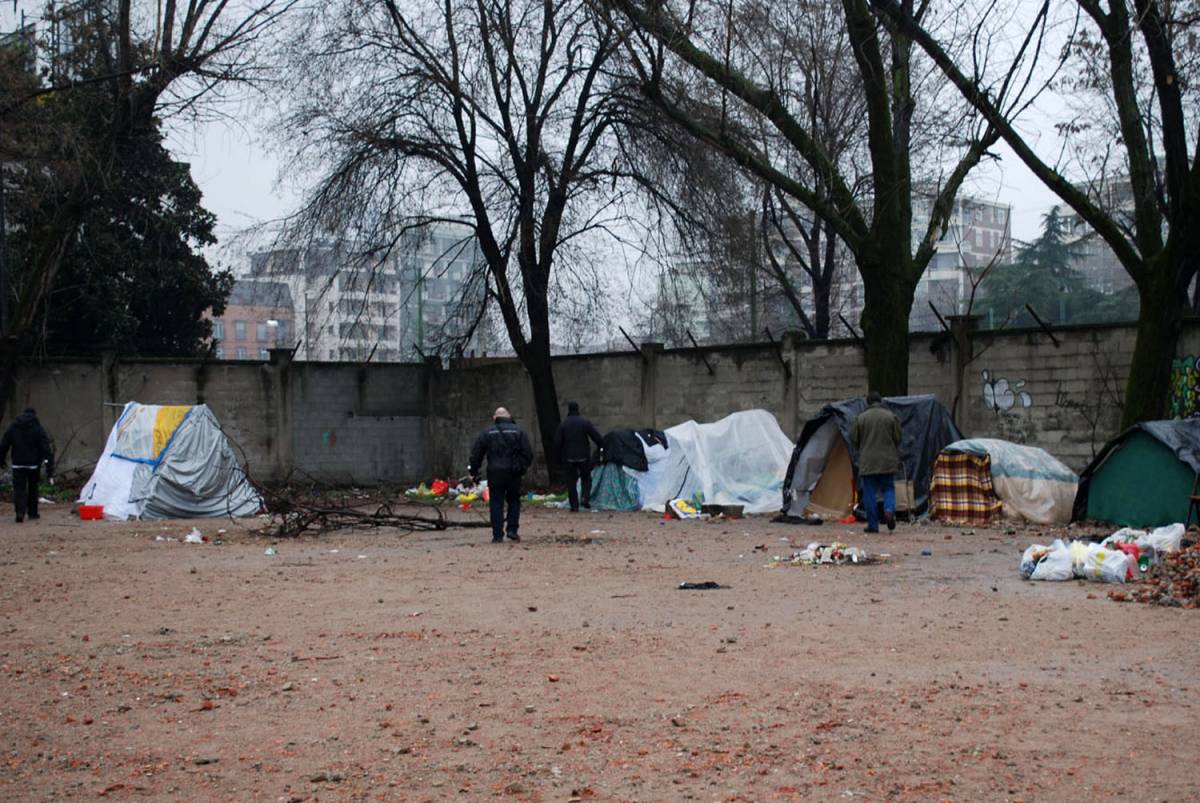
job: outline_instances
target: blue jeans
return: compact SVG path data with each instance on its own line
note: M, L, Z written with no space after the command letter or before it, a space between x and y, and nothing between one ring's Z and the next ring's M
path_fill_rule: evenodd
M879 531L879 520L877 508L877 494L882 492L885 512L894 514L895 508L894 474L873 474L871 475L862 475L863 500L869 531Z

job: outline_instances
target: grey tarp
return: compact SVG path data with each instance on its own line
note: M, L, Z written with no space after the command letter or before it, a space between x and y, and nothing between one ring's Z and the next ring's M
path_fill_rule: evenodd
M129 402L110 433L105 449L88 483L81 490L80 503L103 506L106 518L180 518L253 515L262 508L262 499L246 477L223 431L207 406L156 406Z
M254 515L262 506L261 498L248 482L225 435L207 405L198 405L192 409L175 434L166 457L155 470L145 465L137 466L130 499L143 501L141 518L149 519L233 516L237 517Z
M806 423L797 441L784 481L782 507L784 515L801 516L809 501L809 497L821 476L836 438L840 437L849 451L857 482L857 453L850 441L850 433L854 420L867 407L864 398L852 398L828 405ZM948 411L933 394L885 398L883 404L899 418L902 429L901 457L904 467L905 477L913 486L913 512L920 512L927 508L934 461L943 447L962 438Z

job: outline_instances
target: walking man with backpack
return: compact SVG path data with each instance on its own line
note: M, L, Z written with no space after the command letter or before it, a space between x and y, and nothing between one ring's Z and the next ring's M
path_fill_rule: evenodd
M54 456L47 433L38 420L34 408L27 408L14 421L0 440L0 466L3 466L11 449L12 455L12 474L15 516L16 523L22 523L27 514L32 521L40 518L38 511L40 468L44 460L47 464L47 478L53 477Z
M568 468L569 496L570 511L578 513L580 506L580 491L582 491L582 507L590 509L591 479L591 453L589 440L595 443L597 447L603 449L603 441L599 433L590 420L581 416L578 402L572 401L568 403L567 417L561 423L556 436L553 452L557 459Z
M532 463L532 450L527 434L514 422L507 408L499 407L494 413L492 425L480 432L471 453L468 470L473 481L478 481L481 467L486 459L490 517L494 544L502 542L506 534L510 541L519 542L519 526L522 476ZM507 504L507 518L504 510Z

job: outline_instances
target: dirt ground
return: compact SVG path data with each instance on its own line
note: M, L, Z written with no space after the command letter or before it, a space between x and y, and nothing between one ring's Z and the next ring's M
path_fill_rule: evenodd
M1200 796L1196 749L1200 731L1200 612L1111 602L1099 584L1023 582L1016 573L1020 552L1037 534L901 525L894 535L864 535L859 526L794 527L766 520L664 523L649 515L527 511L521 545L491 545L485 530L411 534L382 531L274 543L227 521L194 523L219 545L181 543L193 523L78 522L59 504L35 522L0 524L0 799L280 800L846 800L1197 800ZM841 540L891 555L881 566L766 568L769 557L787 551L788 542ZM709 580L729 586L717 591L678 591L679 582Z

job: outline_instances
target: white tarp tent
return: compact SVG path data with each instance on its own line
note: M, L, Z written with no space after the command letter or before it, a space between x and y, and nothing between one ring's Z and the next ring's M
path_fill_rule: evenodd
M118 519L141 518L151 519L254 515L262 506L262 500L247 479L219 425L207 405L183 406L144 405L129 401L110 433L103 453L79 500L82 504L103 505L105 517Z
M734 413L716 422L703 424L690 420L665 430L669 447L643 444L649 466L645 473L625 466L625 471L636 479L642 508L661 512L669 501L678 498L692 500L699 491L704 502L712 504L743 505L745 513L768 513L777 511L784 477L793 448L792 441L783 432L774 416L762 409Z

